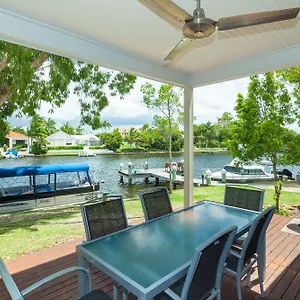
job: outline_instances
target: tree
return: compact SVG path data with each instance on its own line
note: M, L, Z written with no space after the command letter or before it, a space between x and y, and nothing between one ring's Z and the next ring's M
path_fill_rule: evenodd
M9 132L9 131L11 128L10 123L8 121L1 119L0 120L0 144L1 146L6 143L6 137Z
M144 124L141 129L137 134L137 138L135 142L138 146L146 148L150 148L153 146L154 140L153 129L149 127L149 125L148 124Z
M210 122L206 122L208 123L202 123L198 125L194 125L194 143L196 143L200 142L200 144L204 144L206 148L209 146L213 146L213 140L216 139L216 134L215 125Z
M71 125L68 121L64 123L60 128L60 130L65 132L66 133L70 135L76 135L76 130L72 124Z
M12 129L12 131L26 135L27 135L27 133L23 127L19 126L15 127Z
M68 97L72 94L76 95L79 99L81 107L81 119L84 124L88 124L94 129L99 128L101 123L100 116L101 110L108 105L108 94L114 96L118 96L122 99L134 86L137 77L105 69L98 66L55 55L6 42L0 40L0 119L3 120L15 113L19 116L33 116L41 106L41 102L49 102L52 106L51 113L57 107L63 105Z
M124 141L128 143L129 143L130 147L130 152L132 152L132 145L137 141L138 137L137 130L136 132L135 128L130 128L129 132L128 132L124 138Z
M47 144L49 143L47 140L48 133L46 127L46 125L47 121L42 117L36 114L32 117L28 131L29 136L33 137L34 141L32 147L31 152L36 155L42 154L46 154L47 152Z
M274 177L277 178L276 169L279 164L296 164L300 162L299 147L296 143L299 142L299 135L285 128L296 120L297 112L294 102L293 102L286 86L280 80L275 73L267 73L261 76L255 76L250 78L250 83L248 87L248 94L246 98L242 95L238 94L237 104L235 108L237 114L237 118L232 128L232 138L229 144L230 150L233 156L239 158L245 162L259 159L264 157L268 159L272 162ZM293 150L293 157L290 155L291 147Z
M157 92L151 83L146 83L140 88L143 93L143 101L148 108L158 110L159 114L160 120L166 122L167 126L166 130L168 138L168 142L169 160L171 166L172 164L172 133L173 127L178 121L180 114L183 109L182 105L179 100L181 91L177 89L170 85L166 84L161 85L161 86ZM170 174L170 192L172 192L172 188L171 171Z
M122 137L118 129L114 129L112 133L104 133L100 134L100 137L101 141L109 150L116 151L119 149L122 143Z
M234 120L233 116L228 112L224 112L222 116L220 117L215 125L216 137L221 146L224 147L222 146L228 147L228 141L230 140L231 134L231 128L233 124Z
M102 121L101 122L100 127L103 131L103 132L108 129L112 127L110 123L106 120Z
M296 104L299 108L300 104L300 66L295 67L279 71L276 73L283 82L287 84L293 88L293 96L294 96L296 100ZM300 112L298 111L297 116L298 120L298 124L300 127Z
M85 132L83 127L79 124L78 126L74 128L76 133L76 135L83 135Z
M56 124L56 123L52 118L48 118L46 122L46 128L48 136L51 135L57 131Z

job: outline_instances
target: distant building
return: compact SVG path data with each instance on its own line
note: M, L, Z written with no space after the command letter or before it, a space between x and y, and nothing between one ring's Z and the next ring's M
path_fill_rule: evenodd
M21 133L15 132L11 130L10 130L7 136L6 135L7 140L7 144L10 149L12 149L17 145L22 145L29 151L30 146L31 148L32 138L28 136Z
M75 140L75 144L78 145L84 145L95 146L100 145L100 140L96 135L89 133L90 134L80 135L71 135Z
M47 137L50 146L66 146L85 145L92 146L99 145L100 143L100 139L96 136L92 134L78 135L70 135L66 133L63 131L58 131L53 134Z

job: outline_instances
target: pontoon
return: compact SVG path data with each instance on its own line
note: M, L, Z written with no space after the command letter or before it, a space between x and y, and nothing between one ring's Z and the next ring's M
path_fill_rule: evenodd
M27 166L8 168L0 168L0 212L14 211L21 210L72 203L84 202L85 198L81 193L88 193L99 190L99 183L90 171L88 164L60 164L56 165Z

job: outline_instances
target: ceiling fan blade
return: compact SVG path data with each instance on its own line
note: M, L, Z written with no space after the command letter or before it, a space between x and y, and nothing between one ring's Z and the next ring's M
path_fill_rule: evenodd
M192 40L188 38L183 37L182 39L172 50L166 57L164 60L167 61L173 60L176 56L187 48L194 40Z
M180 7L170 0L136 0L160 17L176 28L182 30L185 20L192 17L191 15Z
M296 8L288 9L274 11L257 13L241 15L231 17L221 18L217 23L218 30L222 31L240 28L250 26L262 24L275 22L293 19L297 17L298 13L299 13L300 7Z

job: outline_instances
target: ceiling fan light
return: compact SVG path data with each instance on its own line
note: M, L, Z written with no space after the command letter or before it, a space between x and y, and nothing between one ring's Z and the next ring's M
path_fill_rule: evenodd
M194 34L194 36L198 38L203 36L203 32L201 31L196 31Z

